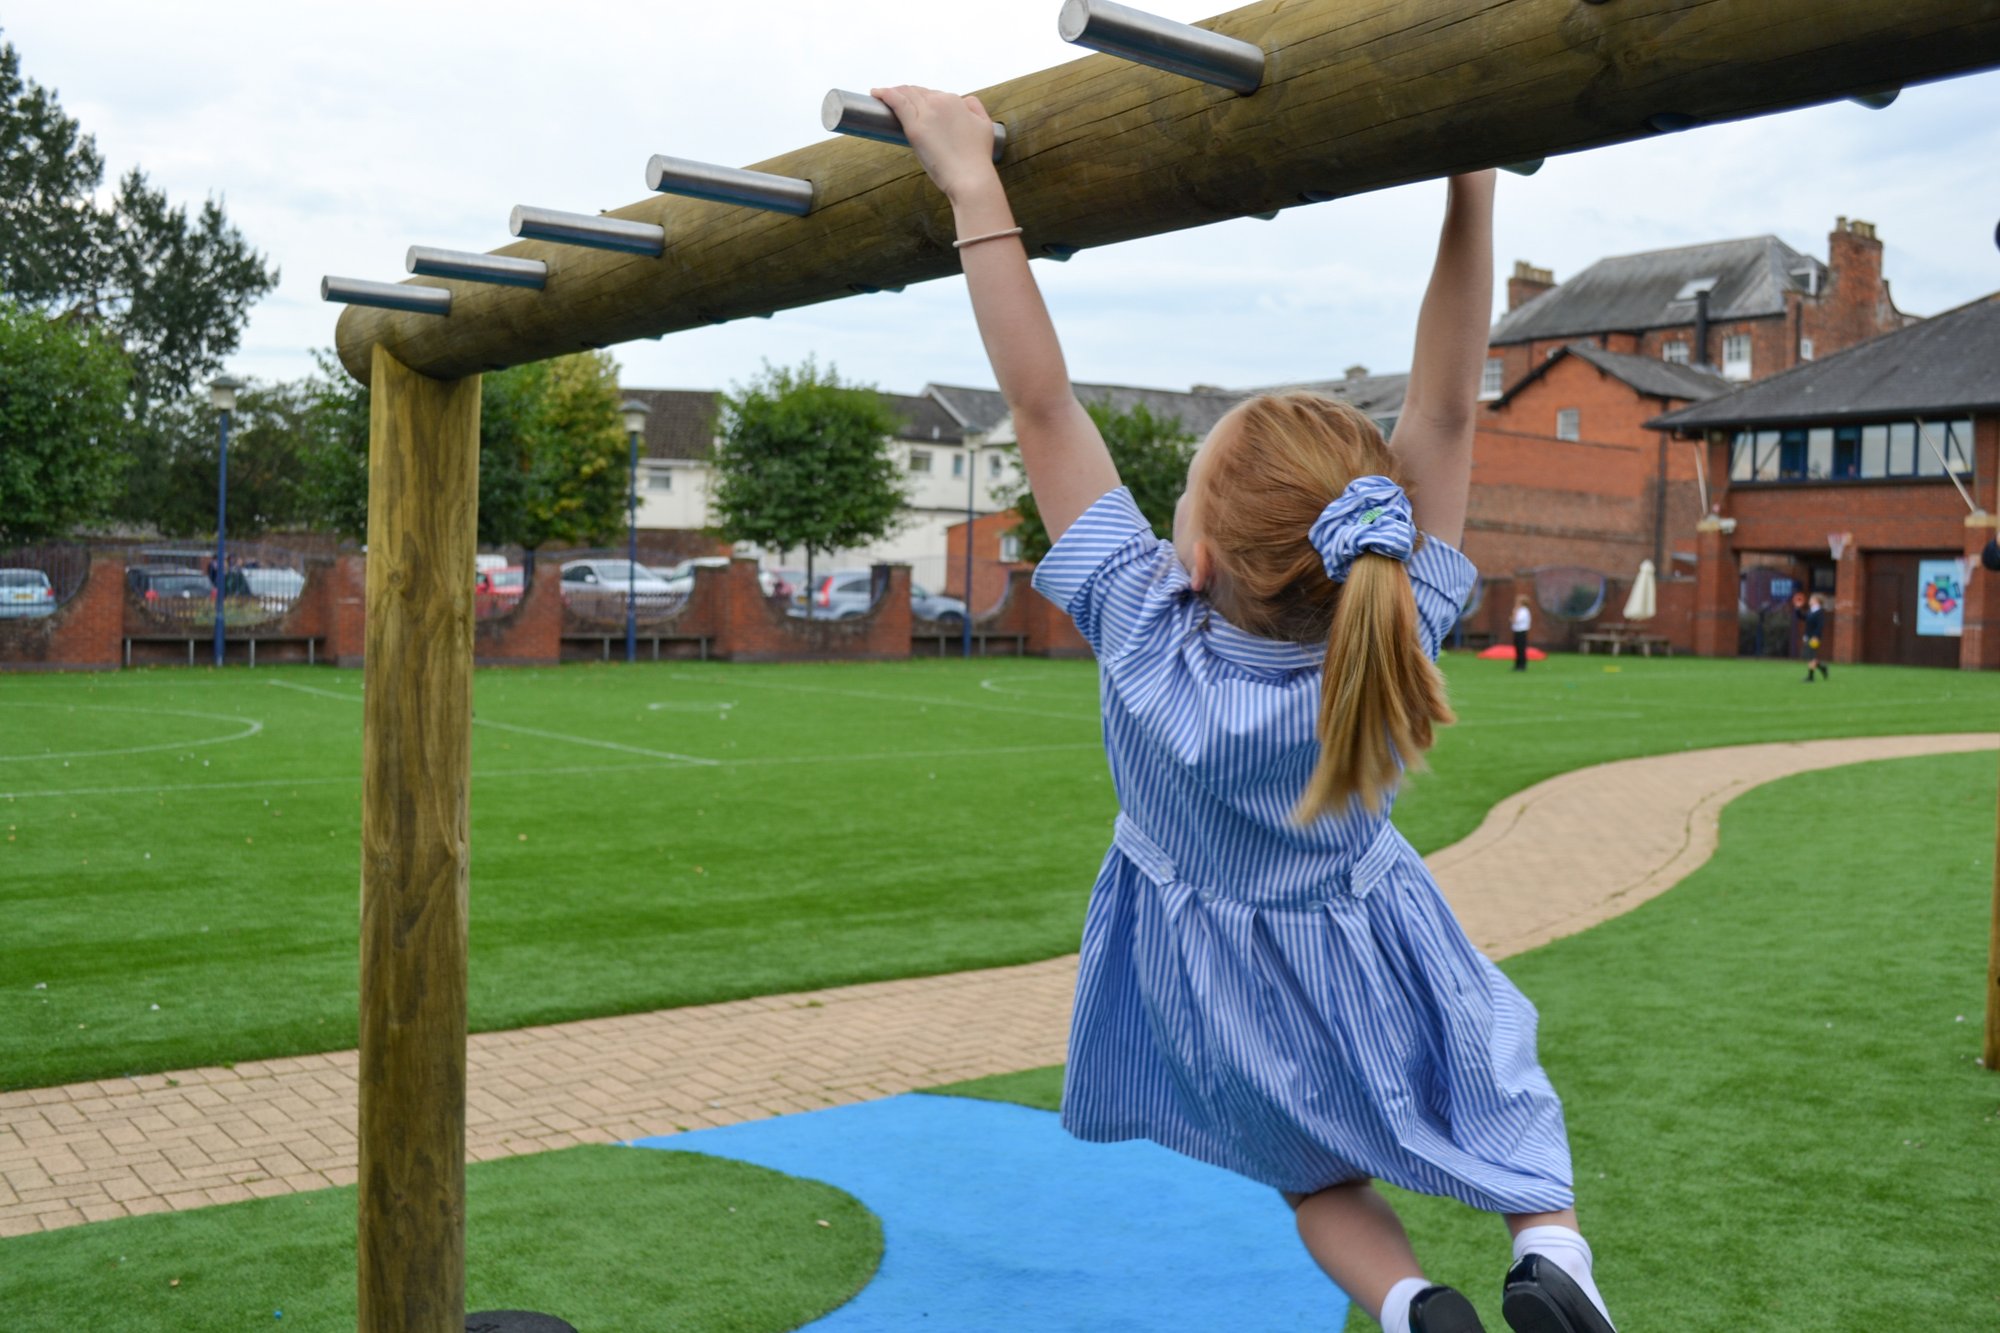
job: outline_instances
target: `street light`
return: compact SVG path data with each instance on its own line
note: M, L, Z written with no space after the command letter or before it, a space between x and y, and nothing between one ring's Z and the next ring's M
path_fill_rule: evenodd
M977 447L967 440L967 483L962 630L962 656L968 661L972 655L973 559L973 542L976 522L975 501L975 490L977 475Z
M225 638L224 598L226 585L226 529L227 455L231 414L235 409L237 391L245 385L240 381L224 374L209 383L211 405L218 412L219 438L217 536L213 625L214 631L214 665L219 668L224 664Z
M648 405L636 399L627 399L619 408L629 438L630 462L628 493L628 591L626 623L626 662L631 663L636 660L636 553L637 473L639 441L650 411Z

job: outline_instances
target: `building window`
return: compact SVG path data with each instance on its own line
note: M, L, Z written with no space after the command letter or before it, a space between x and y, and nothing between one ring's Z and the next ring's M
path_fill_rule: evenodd
M1580 439L1580 409L1570 408L1558 410L1556 417L1556 436L1558 440L1574 441Z
M989 479L997 479L1002 475L1003 459L998 452L989 454Z
M1493 357L1485 360L1479 392L1480 399L1494 399L1500 397L1503 391L1504 362L1501 358Z
M999 559L1005 563L1012 563L1021 561L1021 540L1018 534L1010 532L1001 536L999 545L1000 553Z
M1799 345L1799 358L1803 361L1810 361L1814 359L1814 341L1810 338L1801 338Z
M654 469L647 472L647 487L648 491L671 492L673 488L673 479L672 472L667 469Z
M1690 361L1690 344L1684 340L1676 340L1665 343L1662 349L1662 359L1670 364L1687 365Z
M1730 473L1732 480L1742 482L1769 481L1871 480L1887 478L1937 478L1949 471L1964 476L1972 475L1972 421L1962 420L1923 423L1921 431L1914 421L1847 426L1737 432L1733 440Z
M908 469L911 473L928 474L932 471L932 453L928 450L920 450L912 449L908 457Z
M1723 338L1723 375L1728 378L1742 380L1752 378L1751 341L1749 335L1735 334Z
M965 466L965 456L961 453L955 451L952 455L952 469L951 473L954 478L963 477Z

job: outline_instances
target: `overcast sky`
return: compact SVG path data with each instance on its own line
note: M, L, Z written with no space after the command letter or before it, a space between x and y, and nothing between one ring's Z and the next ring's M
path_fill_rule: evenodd
M401 0L237 4L30 0L0 17L30 79L51 87L97 141L111 178L138 164L178 202L220 195L233 222L284 271L281 287L257 307L230 370L266 380L307 373L312 348L330 346L337 309L317 300L322 273L397 280L410 243L483 251L505 243L509 207L526 202L588 212L641 199L645 159L656 151L738 165L821 139L816 108L825 89L905 81L973 89L1075 58L1054 32L1058 0L762 0L735 4ZM2000 73L1910 89L1884 113L1844 103L1554 160L1531 180L1502 176L1496 236L1499 278L1523 258L1568 277L1601 256L1768 233L1822 259L1836 214L1877 222L1897 304L1928 315L2000 288ZM1444 188L1430 183L1092 251L1065 265L1036 264L1077 379L1157 386L1242 385L1327 377L1356 362L1380 371L1404 369ZM628 385L720 388L812 353L854 378L906 393L928 381L991 384L960 281L947 280L616 348ZM1152 0L1155 12L1193 20L1230 8L1226 0Z

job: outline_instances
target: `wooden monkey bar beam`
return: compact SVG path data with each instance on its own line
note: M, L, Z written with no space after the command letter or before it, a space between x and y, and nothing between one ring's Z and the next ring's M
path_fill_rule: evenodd
M1001 170L1031 254L1102 245L1467 170L1648 137L1653 125L1738 119L2000 65L2000 0L1606 0L1261 0L1202 25L1258 45L1268 54L1263 86L1248 96L1099 54L980 90L985 106L1010 130ZM696 198L652 196L609 215L665 229L660 258L522 241L495 252L546 263L543 292L426 278L412 281L453 291L449 317L350 307L338 322L338 351L350 374L367 381L377 345L420 374L442 379L956 273L949 210L907 149L845 138L816 144L755 165L761 172L812 181L815 202L808 217L784 216ZM683 134L675 143L634 144L634 189L653 148L699 153ZM795 89L802 123L811 116L821 89ZM883 68L884 81L922 75L922 70ZM495 232L505 220L507 199L495 199Z

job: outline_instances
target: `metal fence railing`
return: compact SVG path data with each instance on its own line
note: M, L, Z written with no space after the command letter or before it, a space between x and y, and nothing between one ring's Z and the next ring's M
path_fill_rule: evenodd
M524 551L517 546L483 550L477 554L475 572L475 618L481 621L503 620L517 612L526 595L529 582Z
M1534 586L1536 603L1544 613L1560 621L1573 622L1589 620L1597 616L1605 604L1607 577L1601 572L1578 567L1545 567L1534 571Z
M0 623L46 619L80 590L89 575L90 549L74 543L44 543L0 550Z
M162 632L196 634L213 632L218 582L213 551L184 547L143 547L127 557L126 586L143 617ZM220 581L225 633L268 631L288 615L304 591L306 579L303 557L287 548L253 541L230 544Z

